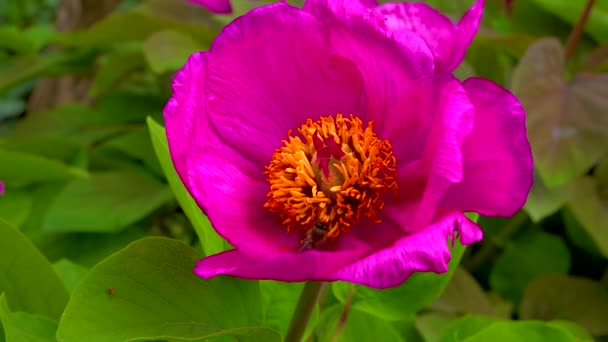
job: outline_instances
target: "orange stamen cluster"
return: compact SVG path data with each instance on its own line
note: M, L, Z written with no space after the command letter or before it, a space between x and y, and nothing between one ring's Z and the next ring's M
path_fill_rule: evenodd
M322 117L316 121L309 119L298 129L299 135L293 136L291 129L288 133L289 139L283 141L284 145L275 151L265 173L270 186L265 205L271 212L278 213L289 233L301 227L303 249L317 248L327 241L334 241L342 233L350 231L353 225L360 223L363 217L367 217L373 222L378 223L377 215L384 205L382 195L390 189L397 194L398 188L396 177L396 160L389 141L379 139L373 130L373 120L364 127L362 121L352 115L348 119L337 113L335 120L332 116ZM316 240L310 241L316 235Z

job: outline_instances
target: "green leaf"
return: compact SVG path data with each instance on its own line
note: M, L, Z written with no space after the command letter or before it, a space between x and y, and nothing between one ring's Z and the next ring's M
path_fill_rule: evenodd
M537 41L529 47L513 74L512 88L527 111L528 136L532 146L536 166L546 186L551 189L566 183L573 179L586 173L608 150L608 116L604 115L608 108L608 74L578 73L569 84L564 79L564 50L560 42L553 38L545 38Z
M548 341L555 342L576 342L575 337L565 329L559 327L555 327L542 322L528 321L497 321L478 331L470 331L470 325L468 331L464 334L458 330L451 330L446 332L447 336L442 337L441 342L455 342L459 341L474 342L484 342L488 341L499 342L544 342ZM481 322L481 328L485 324L489 322ZM468 332L469 336L466 336Z
M538 276L548 273L567 273L571 265L571 256L568 248L560 237L549 233L541 232L528 232L507 244L503 253L496 261L490 275L490 287L496 292L515 303L519 303L528 284Z
M57 327L57 321L52 320L44 316L31 314L24 312L12 312L9 307L5 294L0 294L0 320L3 324L0 328L0 333L3 327L5 336L7 342L52 342L56 341L55 334Z
M186 34L171 30L167 30L153 33L149 38L144 41L144 54L152 70L157 73L162 73L170 71L174 71L182 67L190 55L195 52L204 50L205 48L202 44L198 43Z
M259 287L257 282L230 277L215 277L208 282L194 275L191 270L200 257L195 250L178 241L165 238L152 237L140 240L96 265L74 291L60 322L57 337L62 342L78 341L107 342L156 340L161 339L195 340L220 336L234 336L241 341L281 341L280 335L271 329L260 327L263 317Z
M164 128L158 124L153 119L148 118L147 122L155 151L159 161L171 188L184 212L194 227L203 247L203 251L207 255L215 254L231 248L229 244L220 236L214 230L206 216L202 212L188 192L181 181L174 168L172 160L169 151Z
M587 1L561 0L534 0L534 2L545 10L554 14L574 26L578 21L583 12L586 2ZM606 34L608 31L608 4L604 1L597 1L590 14L584 27L584 31L588 33L599 42L603 42L607 39Z
M69 166L57 160L46 158L32 154L16 152L0 148L0 165L3 165L0 169L0 178L8 185L22 186L34 183L65 180L76 178L86 178L87 174L84 170Z
M497 319L492 317L482 316L465 316L465 317L452 321L449 325L444 328L439 341L442 342L455 342L468 340L468 338L483 330L494 323L500 321Z
M433 310L451 314L461 313L465 313L483 315L495 315L494 309L492 308L492 304L479 284L471 274L462 267L457 267L450 281L439 298L431 306Z
M527 289L521 305L520 314L521 319L562 320L569 320L579 324L594 335L608 335L608 299L608 290L599 282L584 278L564 275L545 275L536 279Z
M68 292L72 292L76 287L80 281L88 272L88 268L75 263L67 259L61 259L54 263L53 266L56 272L62 280Z
M573 187L572 195L568 203L568 207L580 225L591 238L603 256L608 258L608 231L606 228L606 222L608 222L608 201L600 199L599 188L593 178L589 177L584 177L574 182Z
M42 228L46 232L117 232L145 217L173 198L170 189L147 174L124 171L113 172L95 173L85 180L76 180L68 183L55 199L47 213Z
M0 197L0 218L15 227L20 227L25 221L30 213L32 205L32 200L28 193L22 190L17 190L11 189L1 196Z
M569 333L574 337L576 342L593 342L595 341L593 337L586 329L582 327L578 324L571 321L554 320L547 323L550 326L565 330Z
M44 315L50 318L59 319L68 299L68 295L62 283L46 259L24 235L4 222L0 220L0 293L4 292L11 308L15 310Z
M387 341L405 342L396 329L390 322L369 314L352 308L348 311L346 320L340 331L338 331L338 324L341 318L343 311L343 305L335 305L323 310L320 320L319 325L316 330L319 341L336 341L333 338L337 335L337 341Z
M450 270L445 274L425 273L415 273L401 285L393 288L378 290L363 286L355 286L355 290L351 307L388 320L399 320L406 319L434 301L438 298L451 279L466 248L457 242L451 252L452 258L448 265ZM342 282L336 282L331 284L333 293L341 302L345 303L352 284Z

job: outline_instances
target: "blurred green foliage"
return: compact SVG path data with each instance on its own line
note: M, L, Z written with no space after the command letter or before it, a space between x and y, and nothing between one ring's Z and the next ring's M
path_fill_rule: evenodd
M224 24L262 2L245 0L234 1L235 14L221 18L180 0L124 0L108 15L74 32L56 29L59 0L0 0L0 177L8 187L0 203L0 341L97 341L198 340L281 341L302 285L219 277L207 282L191 274L192 265L200 256L218 253L231 247L216 234L173 170L162 123L162 109L170 93L170 81L190 53L207 49ZM608 82L608 0L597 0L574 55L566 60L564 46L587 0L487 0L483 24L456 75L460 77L479 76L488 78L512 90L526 107L528 131L535 159L535 183L524 209L510 219L478 218L487 235L482 242L468 249L455 246L449 274L417 274L398 288L381 291L339 282L333 284L315 313L307 334L310 341L594 341L608 341ZM430 4L457 19L473 0L428 0Z

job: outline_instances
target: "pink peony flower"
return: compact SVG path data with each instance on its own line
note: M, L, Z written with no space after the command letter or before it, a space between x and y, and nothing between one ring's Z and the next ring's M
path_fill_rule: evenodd
M6 191L4 183L1 180L0 182L0 196L5 194L5 189Z
M379 288L398 286L414 272L446 272L450 254L448 239L458 238L465 246L483 238L481 229L462 214L475 211L484 215L510 216L523 206L532 183L532 157L525 130L525 112L515 96L488 80L473 78L461 82L448 72L459 64L479 23L483 0L477 2L457 27L424 4L388 4L372 10L353 0L309 0L302 10L283 3L263 6L235 20L218 36L209 51L193 54L173 82L173 94L164 111L169 145L174 164L181 179L220 235L237 248L199 260L194 272L205 279L222 274L246 278L291 281L319 280L324 281L343 280ZM387 22L383 14L385 8L404 8L409 15L394 15Z
M210 11L217 14L228 14L232 13L232 8L230 0L188 0L191 2L197 4L206 8Z

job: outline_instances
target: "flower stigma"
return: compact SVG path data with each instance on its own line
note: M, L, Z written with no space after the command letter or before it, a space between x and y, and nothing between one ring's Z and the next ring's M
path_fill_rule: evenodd
M376 217L384 205L383 194L392 189L396 196L398 192L396 162L391 143L387 140L382 140L374 133L372 120L364 127L360 119L352 115L348 118L338 113L335 118L331 116L322 117L315 121L310 118L297 130L299 134L292 134L293 130L288 131L288 140L283 140L283 145L275 151L264 173L270 186L264 206L274 213L279 214L289 233L297 230L301 234L300 251L322 248L328 242L333 242L343 233L347 233L366 216L373 224L381 221Z

